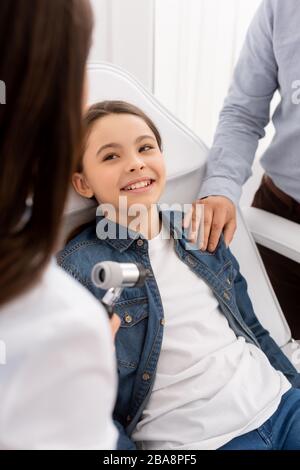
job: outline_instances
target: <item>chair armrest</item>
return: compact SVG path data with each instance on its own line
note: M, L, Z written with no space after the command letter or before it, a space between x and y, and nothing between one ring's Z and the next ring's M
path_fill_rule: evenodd
M243 207L242 210L243 214L249 229L253 236L255 241L261 245L274 251L290 259L300 263L300 225L286 219L263 210L251 207Z

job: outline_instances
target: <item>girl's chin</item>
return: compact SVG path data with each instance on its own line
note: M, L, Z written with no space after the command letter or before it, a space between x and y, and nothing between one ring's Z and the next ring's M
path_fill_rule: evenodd
M141 211L144 207L147 211L150 210L152 206L156 206L159 200L159 198L155 197L151 197L144 195L145 196L136 197L128 196L126 199L125 206L123 204L119 205L119 209L121 209L122 205L123 205L123 207L131 208L130 207L135 205L138 212L139 209L138 206L141 206Z
M133 196L127 196L127 201L129 205L138 204L143 205L147 207L149 207L153 204L157 204L158 202L158 198L152 196L152 197L144 195L142 196L136 197L136 194L133 198Z

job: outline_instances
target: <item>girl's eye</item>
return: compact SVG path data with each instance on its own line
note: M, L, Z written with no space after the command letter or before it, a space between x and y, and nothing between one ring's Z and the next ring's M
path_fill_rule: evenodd
M116 159L114 157L118 158L116 157L118 156L114 154L110 154L110 155L105 156L103 160L104 161L112 160Z
M148 145L144 145L144 146L140 148L140 151L147 151L153 148L152 146Z

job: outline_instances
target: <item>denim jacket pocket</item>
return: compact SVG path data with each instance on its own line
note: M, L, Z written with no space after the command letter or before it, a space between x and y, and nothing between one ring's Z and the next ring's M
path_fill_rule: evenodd
M236 277L237 272L233 266L231 261L229 259L224 265L221 270L217 273L218 278L224 285L227 291L233 287L235 277Z
M142 352L147 330L148 320L148 299L145 297L142 297L129 300L121 300L115 304L115 311L119 316L121 320L121 324L118 332L116 336L116 347L118 366L134 369L138 366Z
M134 327L138 323L148 317L148 299L145 297L141 297L128 300L122 300L116 303L115 308L116 313L118 314L121 320L121 324L120 328L130 328Z

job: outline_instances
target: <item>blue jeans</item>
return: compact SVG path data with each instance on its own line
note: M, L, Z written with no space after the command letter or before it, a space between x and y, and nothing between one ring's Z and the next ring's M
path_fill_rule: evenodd
M277 410L264 424L255 430L240 436L232 440L218 450L300 450L300 390L293 388L284 394Z

